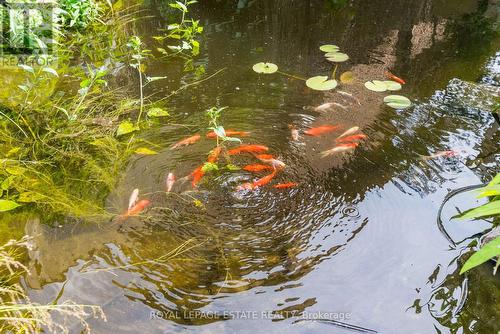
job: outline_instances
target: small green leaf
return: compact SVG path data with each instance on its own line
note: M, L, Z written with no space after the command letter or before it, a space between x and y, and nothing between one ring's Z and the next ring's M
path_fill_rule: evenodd
M221 138L226 138L226 133L224 127L220 126L217 127L213 129L213 130L216 135Z
M468 219L473 219L490 216L496 215L500 215L500 200L496 200L486 204L471 210L470 210L459 216L459 219L463 220Z
M168 78L165 76L160 76L156 77L148 77L146 78L148 82L152 82L162 80Z
M328 53L325 55L329 61L334 62L344 62L350 59L348 55L344 53L337 52L335 53Z
M19 67L25 71L30 73L34 74L34 70L33 67L27 65L21 64L17 66Z
M33 203L38 202L46 198L42 195L38 193L32 192L23 192L25 193L21 193L17 200L17 202L22 203Z
M141 155L154 155L158 154L158 152L151 150L152 149L142 147L135 150L135 153Z
M327 80L330 79L326 76L317 76L310 78L306 81L306 85L310 88L316 90L323 91L330 90L336 88L338 84L336 80L332 79L333 80Z
M7 200L0 200L0 212L4 212L13 210L20 206L22 206L21 205L13 201Z
M212 171L217 171L219 170L218 165L214 163L206 162L203 166L201 170L204 173L208 173Z
M123 121L119 126L117 132L117 136L120 136L128 134L138 130L140 129L131 122L127 120L125 121Z
M59 77L59 75L55 69L48 67L44 67L42 70L42 71L50 74L56 77Z
M150 117L165 117L170 115L168 111L162 108L156 107L155 107L148 110L147 115Z
M387 91L387 86L383 81L373 80L375 81L371 81L365 82L365 87L370 90L376 92L383 92Z
M395 109L404 109L410 107L412 103L409 99L403 96L397 95L389 95L391 96L387 96L384 98L384 102L389 106Z
M496 184L494 185L489 185L486 187L482 188L478 190L481 193L476 197L478 198L482 198L487 197L496 196L500 195L500 185Z
M340 48L338 46L334 45L326 44L328 45L322 45L319 49L324 52L329 53L331 53L339 51Z
M230 171L237 171L241 170L241 168L237 166L232 164L229 164L225 166L226 169Z
M462 274L471 269L478 266L487 261L495 257L500 256L500 237L497 238L483 246L480 250L475 253L469 258L461 269L460 274Z
M231 142L242 143L242 140L238 138L234 137L223 137L223 140Z
M5 170L11 175L15 175L15 176L24 174L26 171L26 169L22 167L14 166L10 167L6 167Z
M272 74L278 71L278 66L272 63L268 63L260 62L262 63L258 63L253 66L253 70L257 73L264 74Z
M9 189L13 183L14 180L16 176L15 175L11 175L4 180L2 182L0 185L0 189L5 190L9 190Z

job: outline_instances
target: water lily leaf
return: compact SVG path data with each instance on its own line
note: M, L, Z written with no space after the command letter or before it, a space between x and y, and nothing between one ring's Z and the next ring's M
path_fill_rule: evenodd
M268 63L260 62L262 63L258 63L253 66L253 70L258 73L265 74L272 74L278 71L278 66L272 63Z
M117 136L120 136L128 134L138 130L140 129L131 122L127 120L120 123L120 124L117 131Z
M352 83L355 79L355 77L354 73L350 71L345 71L347 72L342 73L340 77L340 81L344 84L348 84Z
M487 261L500 255L500 237L498 237L485 245L478 251L469 258L461 269L460 274L462 274L467 271L473 268L478 266Z
M379 92L383 92L387 91L387 86L384 82L376 80L372 81L365 82L365 87L370 90L372 91Z
M393 91L397 91L402 89L402 85L400 83L390 80L386 80L388 81L383 81L387 88L387 90Z
M324 52L330 53L331 52L337 52L340 48L338 46L334 45L326 44L328 45L322 45L319 49Z
M325 55L329 61L334 62L344 62L348 60L349 58L349 56L347 54L339 52L335 53L329 53Z
M0 200L0 212L4 212L13 210L20 206L22 206L16 202L8 200Z
M412 103L411 102L408 98L403 96L397 95L390 95L384 98L384 102L389 106L395 109L404 109L410 107Z
M146 148L142 147L144 148L139 148L135 150L135 153L141 155L155 155L159 153L150 149Z
M169 116L169 112L163 108L155 107L148 110L147 115L150 117L164 117Z
M330 90L336 88L338 84L336 80L332 79L333 80L327 80L330 79L326 76L316 76L310 78L306 81L306 85L310 88L316 90L323 91Z

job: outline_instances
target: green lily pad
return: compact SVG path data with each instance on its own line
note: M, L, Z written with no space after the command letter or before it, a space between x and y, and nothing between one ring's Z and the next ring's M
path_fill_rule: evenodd
M384 98L384 102L389 106L395 109L404 109L410 107L412 103L411 102L408 98L400 95L389 95Z
M336 80L332 79L333 80L327 80L330 79L326 76L316 76L310 78L306 81L306 85L310 88L316 90L323 91L330 90L336 88L338 84Z
M349 56L347 54L339 52L335 52L337 53L328 53L325 55L329 61L334 62L344 62L348 60L349 60Z
M163 108L155 107L148 110L147 115L150 117L164 117L169 116L169 112Z
M345 71L347 72L342 73L340 77L340 79L341 83L346 84L351 84L355 80L355 76L353 72L349 71Z
M335 52L339 51L340 48L338 46L334 45L326 44L328 45L323 45L319 48L321 51L329 53L330 52Z
M390 80L386 80L388 81L383 81L387 88L387 90L394 91L398 91L402 89L402 85L400 83Z
M261 62L262 63L258 63L253 66L253 70L258 73L263 74L272 74L278 71L278 66L275 64L271 63L267 63Z
M0 200L0 212L4 212L13 210L20 206L21 205L13 201L7 200Z
M383 92L387 91L387 86L384 82L376 80L372 81L369 81L365 83L365 87L370 90L372 91L379 92Z

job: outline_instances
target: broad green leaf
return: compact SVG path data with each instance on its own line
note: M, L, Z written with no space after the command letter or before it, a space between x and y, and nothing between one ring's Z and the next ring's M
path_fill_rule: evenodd
M471 269L478 266L491 259L495 257L500 256L500 237L498 237L485 245L478 251L471 256L466 262L459 273L462 274Z
M133 132L139 130L137 126L136 126L131 122L127 120L125 121L123 121L119 126L117 132L117 136L120 136L128 134Z
M389 95L384 98L384 102L389 106L395 109L404 109L410 107L412 103L409 99L403 96L397 95Z
M338 46L334 45L326 44L328 45L322 45L319 49L324 52L329 53L335 52L339 51L340 48Z
M481 198L495 196L500 195L500 185L495 185L489 186L482 188L478 190L480 193L477 197L477 198Z
M204 173L208 173L212 171L218 171L219 169L216 163L206 162L203 166L201 170Z
M11 186L16 176L15 175L11 175L1 182L0 187L2 190L8 190Z
M498 184L500 184L500 173L498 173L488 185L488 187L491 186Z
M148 148L143 147L135 150L135 153L141 155L155 155L159 153Z
M155 107L148 110L147 115L150 117L164 117L169 116L169 112L163 108Z
M20 206L22 206L21 205L13 201L7 200L0 200L0 212L4 212L13 210Z
M393 91L397 91L402 89L402 85L399 83L394 81L388 80L387 81L383 81L383 82L386 86L387 90Z
M55 69L48 67L44 67L42 70L42 71L50 74L56 77L59 77L59 75Z
M327 76L316 76L310 78L306 81L306 85L310 88L316 90L323 91L330 90L336 88L338 84L336 80L332 79L331 81Z
M493 201L491 202L486 204L471 210L470 210L459 216L459 219L474 219L478 218L491 216L496 215L500 215L500 201Z
M329 53L325 55L329 61L334 62L344 62L348 60L349 58L349 56L347 54L338 52L336 53Z
M272 74L278 71L278 66L272 63L268 63L260 62L262 63L258 63L253 66L253 70L257 73L266 74Z
M387 85L382 81L375 80L371 81L365 82L365 87L370 90L376 92L383 92L387 91Z
M349 71L345 71L347 72L342 73L340 77L340 79L341 83L346 84L350 84L355 80L355 76L353 72Z

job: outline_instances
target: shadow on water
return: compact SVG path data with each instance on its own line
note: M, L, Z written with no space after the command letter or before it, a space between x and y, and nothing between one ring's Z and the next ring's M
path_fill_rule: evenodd
M467 282L457 271L471 236L488 228L489 224L466 225L446 223L451 233L463 241L459 249L452 249L435 224L437 208L448 191L461 186L483 182L498 171L498 127L490 113L499 96L498 40L486 19L496 2L480 1L362 1L241 1L235 2L205 1L196 8L205 29L202 54L196 61L205 65L209 74L226 67L223 73L170 102L175 124L193 124L187 128L165 124L143 136L160 147L160 154L131 160L121 185L107 198L110 211L121 213L133 188L139 187L155 204L144 216L133 218L122 224L70 224L53 228L31 219L25 228L35 239L36 249L29 254L33 274L25 281L34 300L49 302L57 296L80 303L102 305L109 322L90 322L97 333L239 332L306 333L326 331L355 332L355 328L332 327L323 321L294 321L301 317L319 317L365 327L384 333L492 333L498 331L499 283L486 268L471 273ZM215 144L208 139L177 152L167 147L183 137L205 130L204 110L212 105L229 106L221 121L227 127L253 132L246 142L267 144L288 166L277 180L299 182L299 188L283 191L264 188L251 193L235 193L235 186L251 176L240 171L209 177L193 192L188 182L177 182L172 195L163 193L164 174L174 172L180 179L201 164ZM342 65L340 71L353 70L360 82L381 77L387 67L409 79L403 93L418 102L405 112L385 109L379 96L363 89L360 83L344 88L359 100L342 100L338 93L315 93L305 89L302 82L278 76L258 77L250 66L262 60L274 61L284 70L304 77L330 72L317 47L332 40L351 56L351 61ZM362 148L346 158L318 159L318 152L332 145L330 141L302 137L298 143L291 140L288 127L291 122L301 129L321 123L342 123L344 127L360 126L370 139ZM149 1L148 5L158 17L143 23L143 34L153 36L169 12L165 1ZM169 85L153 84L150 92L163 97L187 79L180 67L169 71ZM310 107L336 100L350 109L317 113ZM424 160L420 157L444 150L458 150L461 155L451 159ZM161 75L167 64L160 61L150 64L150 71ZM234 163L243 164L252 160L239 156ZM449 218L455 211L449 207L444 213ZM456 205L467 206L466 198Z

